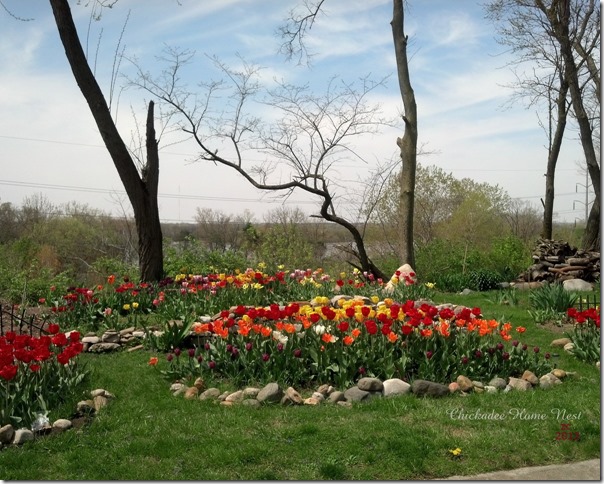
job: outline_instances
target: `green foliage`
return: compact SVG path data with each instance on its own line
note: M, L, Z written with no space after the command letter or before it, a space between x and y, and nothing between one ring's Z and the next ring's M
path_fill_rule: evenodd
M493 271L485 269L470 271L469 277L470 289L478 291L488 291L497 288L502 281L500 275Z
M559 313L565 313L567 309L573 307L579 296L575 293L565 290L561 283L553 283L551 284L547 284L539 288L532 290L529 295L529 299L531 307L538 310L550 310Z
M531 252L529 247L519 238L513 235L509 235L504 237L499 237L493 240L490 251L486 255L483 260L485 267L498 272L504 281L512 281L531 264Z
M508 287L510 288L501 289L495 292L488 300L494 304L497 304L511 306L517 306L519 302L518 292L514 287Z
M201 242L188 235L183 243L178 244L167 242L164 248L164 270L167 275L174 276L178 274L204 274L218 272L232 272L238 268L247 266L248 262L244 255L240 252L232 250L209 250L205 248Z
M601 360L601 343L600 320L600 310L598 305L598 308L592 308L579 312L572 308L567 311L567 315L573 322L573 329L568 335L574 345L572 352L573 356L582 361L589 363L594 363Z

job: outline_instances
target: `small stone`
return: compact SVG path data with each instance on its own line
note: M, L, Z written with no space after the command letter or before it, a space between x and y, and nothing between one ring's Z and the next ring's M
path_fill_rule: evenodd
M246 399L241 402L243 404L241 405L257 408L259 408L261 405L259 401L255 399L251 398L250 399Z
M228 396L229 396L231 392L227 391L225 391L217 397L220 402L224 402Z
M344 392L336 390L329 394L328 401L332 403L336 403L346 401L346 398Z
M550 373L554 376L559 379L562 379L566 377L567 375L567 374L564 370L559 368L554 368Z
M25 441L34 441L34 434L30 429L22 428L15 431L13 441L12 443L15 445L22 445Z
M136 338L144 338L145 336L145 332L143 331L134 331L133 333L132 331L132 336Z
M94 402L91 400L85 400L77 403L76 408L76 412L79 414L85 415L90 414L95 412Z
M88 352L95 353L104 353L114 351L120 349L121 345L117 343L105 342L101 342L99 343L93 344L88 348Z
M106 396L98 395L93 398L93 403L94 407L97 412L108 404L109 400Z
M126 350L128 352L132 352L139 351L144 349L144 345L138 345L131 347Z
M494 377L489 383L489 385L494 387L499 390L504 390L507 385L506 381L502 378L498 377Z
M552 341L551 346L556 347L561 347L563 348L566 344L571 343L571 339L569 338L560 338Z
M185 392L184 393L184 398L188 400L194 399L198 397L199 391L198 387L193 386L188 388L187 388Z
M180 395L180 394L185 392L186 391L186 387L184 384L180 383L173 383L170 387L170 392L172 392L174 396Z
M403 380L396 378L391 378L393 379L388 379L383 382L383 393L384 397L398 396L408 394L410 391L411 385Z
M101 342L106 343L119 343L121 339L121 338L120 334L114 331L108 331L103 334L101 338Z
M472 382L474 389L484 389L484 384L482 382L478 381L472 381Z
M367 400L370 394L366 391L362 390L356 386L348 389L344 392L344 396L346 401L353 402L358 402L362 401Z
M303 399L299 393L292 387L288 387L285 392L281 400L281 405L300 405L303 403Z
M279 403L283 395L283 391L282 390L277 383L269 383L259 392L257 396L257 400L262 403Z
M532 389L532 387L531 383L526 380L521 379L512 377L510 377L509 386L516 390L522 391L526 391Z
M243 401L244 397L243 392L244 391L240 390L229 394L225 399L225 401L238 402L239 402Z
M95 389L90 392L90 396L93 398L97 396L106 396L106 390L102 389Z
M303 402L304 405L313 405L315 406L320 404L322 402L318 399L313 397L308 397L310 398L306 398Z
M205 381L200 377L199 377L195 380L194 384L194 388L195 387L199 390L197 391L202 391L205 387Z
M209 388L199 395L199 400L203 400L215 398L216 399L221 395L220 390L217 388Z
M128 327L130 328L126 328L119 331L120 336L123 336L131 334L135 331L135 328L133 327Z
M101 340L98 336L94 335L95 336L86 336L81 339L81 342L85 344L86 343L88 343L92 345L99 343Z
M243 390L243 394L245 398L252 399L256 399L257 395L259 394L260 390L259 388L252 387L248 387Z
M498 390L495 386L487 385L484 388L484 389L486 392L487 393L497 393L498 391Z
M571 342L564 345L563 349L571 354L574 349L574 343Z
M313 398L315 398L321 402L325 400L325 396L322 393L318 392L312 392L314 393L310 396Z
M357 383L357 387L361 390L371 392L379 391L383 391L383 385L382 381L376 378L365 377L360 379Z
M337 401L336 404L342 407L348 408L352 408L352 403L347 401Z
M322 384L317 390L317 392L322 393L324 397L328 397L335 389L330 385L326 384Z
M411 391L416 395L422 397L427 396L436 398L451 394L450 393L448 386L442 384L429 381L425 380L418 379L413 381L411 385Z
M450 393L454 393L462 391L461 390L459 384L456 382L451 382L448 386Z
M535 374L529 370L525 370L521 378L523 380L527 381L532 385L537 385L539 382L539 380Z
M69 429L72 428L72 424L73 425L71 421L67 419L57 419L52 425L52 429L56 429L59 431L64 431Z
M476 393L483 393L485 391L484 388L478 387L474 387L473 390Z
M236 402L223 400L220 403L220 405L225 406L233 406L235 403Z
M597 361L596 364L595 364L598 369L600 369L600 361Z
M456 380L456 382L458 385L461 391L468 392L472 390L474 386L471 380L465 376L463 375L459 375Z
M8 424L1 427L0 428L0 443L5 444L10 444L13 439L15 432L14 427L10 424Z

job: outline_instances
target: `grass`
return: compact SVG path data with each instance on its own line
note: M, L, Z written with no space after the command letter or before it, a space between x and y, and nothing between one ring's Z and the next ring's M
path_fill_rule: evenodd
M170 395L167 383L147 363L149 354L145 352L107 355L81 355L93 370L87 389L104 388L117 396L86 428L38 439L21 447L11 447L0 451L0 480L288 480L420 480L472 474L520 467L585 460L600 457L600 377L597 369L576 360L559 350L558 367L577 373L562 384L548 390L448 397L436 400L417 398L411 395L356 405L351 409L328 405L291 407L269 406L256 409L241 406L225 407L206 401L189 401ZM503 314L513 323L527 325L523 340L547 348L556 335L529 321L525 296L514 306L502 306L488 302L481 293L463 297L463 304L482 307L484 314L497 318ZM580 433L580 441L555 440L562 423L571 423L571 431ZM460 414L471 415L502 414L503 420L453 418ZM452 459L449 449L462 448L462 459ZM459 303L454 295L443 295L443 301ZM557 418L556 409L567 414Z

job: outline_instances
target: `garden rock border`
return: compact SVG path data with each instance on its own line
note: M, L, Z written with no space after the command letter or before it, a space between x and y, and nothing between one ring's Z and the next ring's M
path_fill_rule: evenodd
M272 382L261 388L248 387L239 390L221 392L216 386L206 389L203 379L197 378L193 386L188 388L181 380L171 384L169 390L175 398L183 394L185 399L211 400L223 406L245 405L255 407L271 404L279 404L284 406L305 405L317 405L328 403L351 408L354 403L367 402L375 398L383 398L398 397L411 394L421 398L439 398L454 394L466 396L472 393L492 393L516 391L530 391L537 388L545 390L562 383L562 379L576 375L558 368L539 377L527 369L520 378L511 377L507 380L497 377L490 380L488 384L470 379L463 375L459 375L456 380L447 385L417 378L411 384L395 377L384 381L377 378L363 377L355 385L343 391L339 391L330 385L322 384L306 398L293 387L283 388L276 382Z
M23 427L16 429L10 424L0 427L0 450L10 445L21 445L28 441L32 441L39 437L63 432L73 428L79 428L90 422L93 417L116 396L103 389L97 389L90 392L90 399L78 402L74 416L70 419L65 419L61 418L54 421L51 426L49 419L41 415L32 425L31 429Z

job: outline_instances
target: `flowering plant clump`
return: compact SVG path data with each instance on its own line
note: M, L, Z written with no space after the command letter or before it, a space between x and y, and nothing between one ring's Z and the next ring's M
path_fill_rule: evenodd
M590 362L595 362L600 360L600 350L601 352L600 341L601 336L600 329L600 307L579 311L575 308L569 308L566 315L573 321L573 328L569 335L571 340L574 345L572 352L574 356L583 361Z
M30 425L38 412L46 414L50 408L63 401L83 380L88 373L75 361L83 349L79 332L61 333L58 324L49 324L48 333L37 338L28 335L9 332L0 337L0 425L11 424Z
M528 368L539 372L551 367L547 357L541 358L537 347L531 349L515 340L510 344L513 333L522 334L526 329L482 318L480 308L465 308L457 312L447 308L439 309L427 303L419 304L409 300L404 305L387 298L381 302L376 296L370 304L361 299L340 299L334 308L326 297L315 297L310 305L291 303L285 306L274 304L264 307L237 306L232 311L224 310L211 323L195 323L192 327L195 333L208 336L208 340L197 353L200 373L208 372L217 377L225 377L241 383L256 381L280 381L294 385L307 385L313 383L329 383L345 387L364 375L385 379L396 377L411 380L418 377L446 383L459 373L473 378L518 375Z

